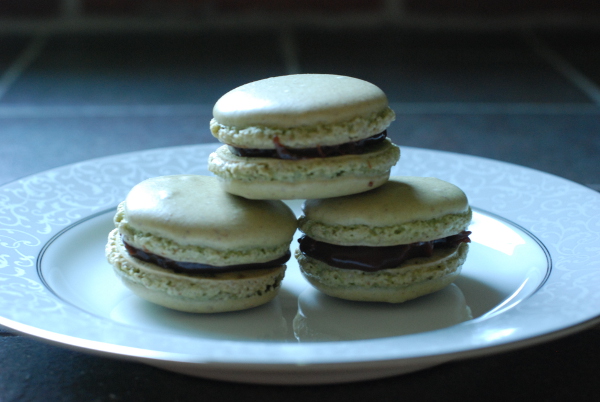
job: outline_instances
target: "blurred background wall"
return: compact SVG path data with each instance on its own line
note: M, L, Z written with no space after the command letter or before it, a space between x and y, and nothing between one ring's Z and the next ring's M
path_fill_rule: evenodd
M0 5L0 31L63 30L119 30L166 29L245 28L269 25L329 25L374 26L386 24L417 28L445 28L502 29L520 27L572 28L598 27L600 19L600 0L505 0L501 1L485 0L1 0Z

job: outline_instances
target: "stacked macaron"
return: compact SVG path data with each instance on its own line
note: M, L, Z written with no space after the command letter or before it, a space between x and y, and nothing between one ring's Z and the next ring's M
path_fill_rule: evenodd
M174 309L192 312L218 312L245 309L265 303L275 297L282 281L293 235L298 227L305 234L295 254L303 274L311 284L328 295L351 300L401 302L441 289L456 279L467 254L471 211L465 194L454 185L437 179L408 177L390 178L390 171L400 158L400 149L388 139L386 130L395 117L382 90L373 84L355 78L322 74L301 74L264 79L241 86L223 95L214 106L210 130L223 144L209 156L208 168L216 177L185 175L156 177L136 185L118 208L115 218L116 227L110 234L105 253L117 274L134 293L154 303ZM282 200L287 199L306 199L299 222Z
M135 294L156 304L187 312L220 312L244 309L264 304L275 297L280 287L290 254L289 247L297 227L296 216L282 201L250 200L223 192L214 177L190 175L176 175L151 178L134 186L119 207L114 219L116 228L109 234L106 254L117 275Z
M216 102L210 127L213 135L225 144L209 156L209 169L220 179L225 191L252 199L303 199L332 197L358 193L378 187L388 180L391 167L396 164L400 156L399 148L386 138L386 130L395 117L382 90L371 83L351 77L322 74L299 74L270 78L243 85L225 94Z
M328 295L351 300L389 302L394 303L406 301L444 288L457 278L467 254L470 233L467 229L470 223L472 212L464 192L452 184L435 178L419 177L392 177L387 183L372 191L337 198L306 201L303 207L304 214L299 221L299 228L305 235L299 240L300 246L296 253L302 273L311 284Z
M299 227L305 234L296 255L302 272L309 282L326 294L347 299L369 301L402 302L443 288L456 279L467 254L471 211L465 194L454 185L432 178L403 177L389 180L390 170L400 157L399 148L386 138L386 129L395 117L382 90L370 83L351 77L317 74L301 74L266 79L246 84L227 93L216 102L210 127L213 135L225 144L209 157L209 169L219 178L224 190L247 198L268 199L306 199Z

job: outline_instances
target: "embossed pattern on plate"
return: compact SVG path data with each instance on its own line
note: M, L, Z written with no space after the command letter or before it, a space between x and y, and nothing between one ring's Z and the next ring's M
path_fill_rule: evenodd
M365 340L317 342L257 341L195 337L184 334L167 334L115 318L109 319L85 306L75 306L48 288L47 283L57 278L41 278L37 268L50 241L68 233L72 225L114 207L134 184L148 177L167 174L185 173L208 174L205 161L216 144L150 150L96 159L43 172L0 187L0 325L64 346L136 360L188 374L243 381L281 383L316 383L372 378L412 371L452 359L491 353L552 338L590 325L600 312L600 194L561 178L523 167L471 156L403 147L402 157L392 174L434 176L456 184L465 190L472 205L483 211L515 225L539 240L552 262L552 270L546 279L537 279L542 286L513 306L510 302L492 313L483 311L480 318L435 331ZM84 258L73 247L73 258ZM458 282L461 289L469 285Z

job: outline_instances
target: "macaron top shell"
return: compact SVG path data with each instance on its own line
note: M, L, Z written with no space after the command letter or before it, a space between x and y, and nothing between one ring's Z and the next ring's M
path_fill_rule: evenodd
M454 185L436 178L402 176L404 177L391 177L387 183L371 191L337 198L307 200L303 206L304 215L300 219L300 229L306 234L318 240L343 245L360 245L381 246L433 240L455 234L463 230L470 224L471 212L466 195L461 189Z
M352 119L358 115L365 115L385 109L389 103L383 91L375 85L363 80L350 77L324 74L297 74L264 79L246 84L232 90L221 97L214 106L213 113L215 119L225 125L241 127L256 126L279 127L293 127L307 125L337 123Z
M212 134L224 143L245 148L271 149L275 147L273 140L276 136L281 144L294 148L313 147L320 145L334 145L366 138L379 133L386 129L395 118L395 114L389 107L386 95L379 87L366 81L351 77L325 74L298 74L269 78L245 84L228 92L217 101L213 109L213 118L210 124Z
M469 205L466 196L462 190L453 184L431 177L408 177L391 177L388 183L372 191L338 198L308 200L303 207L303 212L308 218L328 224L339 224L350 225L361 224L373 226L380 226L397 225L418 220L429 220L449 214L461 213L467 211Z
M123 203L115 218L116 224L122 232L134 231L160 237L181 245L191 245L219 249L242 249L275 247L290 242L296 228L296 218L290 208L280 201L250 200L229 194L222 190L216 178L196 175L177 175L156 177L146 180L133 187Z

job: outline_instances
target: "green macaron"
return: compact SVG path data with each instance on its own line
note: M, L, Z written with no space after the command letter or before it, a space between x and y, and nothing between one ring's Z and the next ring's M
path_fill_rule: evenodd
M396 117L390 108L385 93L373 84L356 78L324 74L297 74L259 80L236 88L222 96L215 104L210 125L212 134L224 144L209 157L209 170L219 177L225 190L231 193L254 199L305 199L333 197L368 191L385 183L389 177L391 167L397 164L401 150L386 137L386 129Z
M364 193L328 199L308 200L303 205L303 215L299 220L299 228L304 233L296 254L302 273L313 286L331 296L352 300L389 302L394 303L406 301L442 289L456 279L467 256L469 239L468 229L472 214L466 195L461 188L434 177L391 177L387 183L374 190Z
M118 208L115 217L115 229L110 233L106 251L108 260L123 283L139 296L156 304L178 310L192 312L219 312L245 309L265 303L276 296L283 278L289 253L289 246L297 226L296 216L282 201L250 200L224 192L214 177L191 175L175 175L151 178L134 186Z

